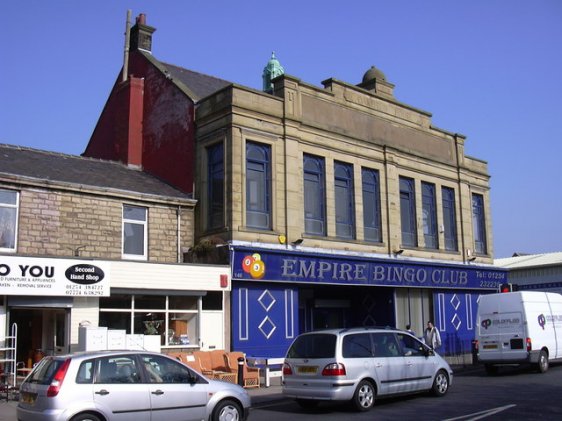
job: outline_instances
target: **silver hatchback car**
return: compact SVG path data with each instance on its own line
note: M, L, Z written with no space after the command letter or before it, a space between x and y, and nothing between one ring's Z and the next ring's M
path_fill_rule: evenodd
M377 397L431 391L437 396L445 396L453 379L453 373L447 362L440 356L408 332L394 329L356 328L352 329L328 330L306 333L298 336L288 350L283 367L283 392L285 396L294 398L302 408L312 408L322 401L350 401L357 410L364 411L371 409Z
M218 421L246 419L251 404L248 392L238 385L205 378L180 362L161 354L141 351L99 351L60 356L46 357L39 363L21 385L17 413L18 421L147 421L162 420L171 421L204 420Z

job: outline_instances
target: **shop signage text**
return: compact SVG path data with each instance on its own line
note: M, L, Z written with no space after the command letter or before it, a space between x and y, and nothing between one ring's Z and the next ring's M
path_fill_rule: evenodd
M284 281L316 283L393 286L400 287L423 287L485 289L495 289L508 278L505 271L491 268L471 267L465 265L425 264L368 259L324 256L298 256L260 251L256 253L235 250L233 261L233 278L242 280L263 279L269 281Z
M107 265L102 262L91 262L63 259L55 259L23 257L0 256L0 295L57 296L110 296L110 289Z

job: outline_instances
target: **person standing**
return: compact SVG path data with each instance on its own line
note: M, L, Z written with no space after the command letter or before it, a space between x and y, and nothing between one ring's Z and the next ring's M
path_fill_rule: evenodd
M441 338L438 329L434 326L432 321L428 321L424 336L426 344L435 350L441 346Z
M411 325L409 324L407 324L406 327L406 331L411 334L411 335L416 336L414 331L411 329Z

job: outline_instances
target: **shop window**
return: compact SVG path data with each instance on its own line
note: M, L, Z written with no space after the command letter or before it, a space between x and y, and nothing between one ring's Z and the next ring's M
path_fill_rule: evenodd
M147 209L143 207L124 205L123 208L123 224L122 228L123 236L123 258L130 259L146 259L147 255Z
M423 228L425 247L431 249L438 249L437 219L435 184L433 184L422 182L422 206Z
M222 310L223 306L223 293L220 291L209 291L202 299L202 306L203 310Z
M476 254L487 254L486 228L485 227L484 199L482 195L478 194L473 194L472 197L473 225L474 247Z
M345 239L353 239L355 236L355 220L354 199L353 176L353 167L352 165L339 162L335 162L334 167L335 210L336 212L336 236Z
M412 247L417 247L417 233L416 216L415 197L414 180L406 177L400 177L399 181L400 193L401 232L402 234L402 245Z
M308 155L304 155L304 204L305 232L308 234L326 236L326 210L324 159L319 157Z
M199 306L200 296L185 296L175 295L171 296L149 295L126 295L121 294L110 297L100 298L100 304L99 325L114 329L123 329L129 334L160 335L162 346L179 346L183 347L198 346L199 337L198 322L200 317ZM222 301L217 310L222 310Z
M455 195L454 189L446 187L442 187L442 197L443 217L445 249L451 251L458 251L457 235L456 218Z
M16 250L16 238L18 214L19 196L18 192L7 190L0 190L0 251L7 252Z
M382 242L381 223L380 196L379 175L378 171L366 168L362 168L362 175L363 214L364 228L364 239L367 241L378 242Z
M259 144L251 142L247 142L246 147L246 226L261 229L271 229L271 164L270 160L271 148L267 145Z
M218 143L207 148L208 176L208 212L207 216L209 229L218 228L224 226L224 162L223 143Z

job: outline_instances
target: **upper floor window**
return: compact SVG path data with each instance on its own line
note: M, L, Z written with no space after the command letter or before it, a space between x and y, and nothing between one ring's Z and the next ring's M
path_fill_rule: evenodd
M485 225L484 200L483 196L479 194L473 194L472 197L473 226L474 245L475 251L478 254L487 254L486 228Z
M308 234L319 235L326 236L326 209L324 159L322 158L310 155L304 155L304 204L305 232Z
M249 227L263 229L271 229L271 151L270 146L251 142L247 142L246 147L246 225Z
M7 190L0 190L0 251L14 251L16 248L16 242L18 207L19 196L18 192Z
M382 242L381 223L380 196L379 175L378 171L366 168L362 168L362 184L363 206L364 232L365 241Z
M422 201L423 223L423 229L425 245L426 248L434 249L438 248L437 220L435 184L433 184L422 182Z
M131 259L147 259L147 208L128 205L123 205L123 225L122 229L123 235L123 257Z
M354 199L353 176L353 167L352 165L339 162L335 162L334 167L335 204L336 218L336 235L341 238L350 239L355 238L355 220Z
M457 235L456 218L455 197L455 193L452 188L442 187L442 196L443 218L445 246L445 250L458 251Z
M414 180L410 178L400 177L399 181L400 195L401 230L402 236L402 245L406 246L415 247L417 246L417 231L416 218L415 191Z
M218 143L207 148L208 176L208 207L207 211L208 225L209 229L222 227L224 224L224 156L222 143Z

